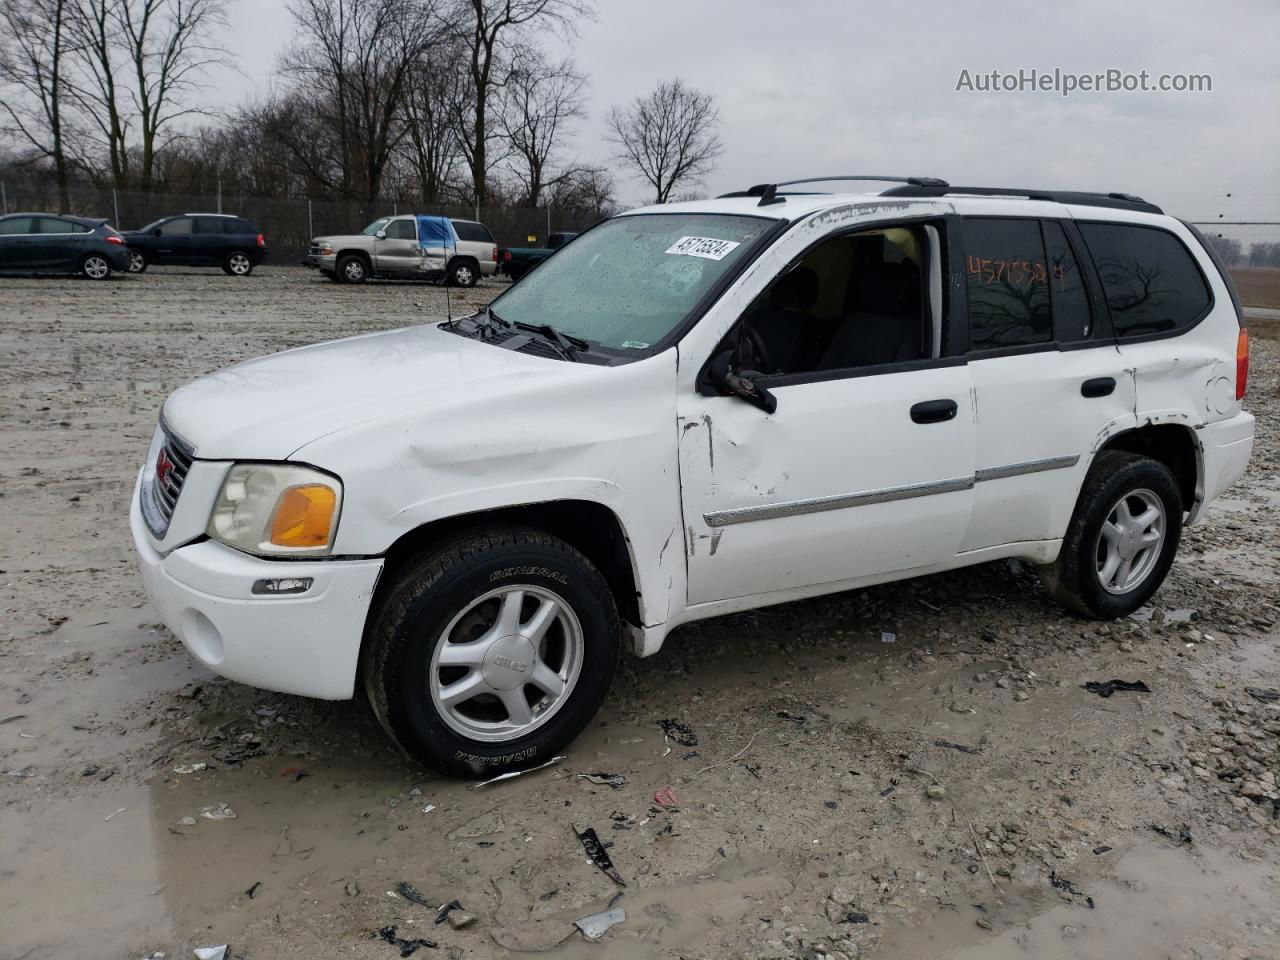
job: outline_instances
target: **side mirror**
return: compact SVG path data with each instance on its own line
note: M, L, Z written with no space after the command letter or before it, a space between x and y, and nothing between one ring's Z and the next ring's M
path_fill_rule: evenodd
M711 383L723 393L737 397L761 409L768 414L773 414L777 408L777 397L767 388L757 383L762 374L753 370L742 370L737 368L733 351L725 350L713 357L708 367L708 377Z
M379 230L375 235L375 239L386 239L387 234L385 230Z

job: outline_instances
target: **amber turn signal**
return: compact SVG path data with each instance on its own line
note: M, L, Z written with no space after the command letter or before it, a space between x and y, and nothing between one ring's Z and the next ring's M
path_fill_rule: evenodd
M270 541L273 545L286 547L309 548L326 546L329 542L336 503L336 494L331 488L317 484L293 486L283 492L278 501L272 517L270 532Z

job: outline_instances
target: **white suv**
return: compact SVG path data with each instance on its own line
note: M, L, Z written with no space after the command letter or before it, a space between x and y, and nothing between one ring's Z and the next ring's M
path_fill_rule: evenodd
M1087 617L1120 617L1150 598L1168 572L1183 528L1243 472L1251 452L1254 418L1242 411L1248 347L1229 278L1195 230L1133 196L958 188L915 177L881 193L791 194L773 184L728 197L640 209L598 224L475 316L311 346L243 363L179 389L167 401L133 500L132 527L147 589L164 620L202 664L239 682L313 697L349 699L359 682L388 733L414 758L454 776L537 764L576 737L604 699L621 649L652 655L678 623L1008 557L1040 565L1051 597Z

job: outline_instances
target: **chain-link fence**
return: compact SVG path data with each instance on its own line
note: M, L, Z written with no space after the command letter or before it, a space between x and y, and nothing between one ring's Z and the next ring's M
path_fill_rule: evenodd
M70 213L104 219L118 229L138 229L164 216L187 213L221 213L239 215L252 221L265 235L272 263L295 264L305 253L313 236L355 233L379 217L404 213L426 214L481 221L491 230L499 246L536 246L544 244L549 233L563 231L581 232L602 218L598 211L557 209L553 207L523 208L428 204L400 201L359 202L249 197L230 192L203 195L123 191L77 183L70 188ZM0 213L50 211L59 210L58 192L54 184L0 183Z
M1215 247L1229 268L1242 300L1246 306L1280 309L1280 221L1217 221L1195 223Z

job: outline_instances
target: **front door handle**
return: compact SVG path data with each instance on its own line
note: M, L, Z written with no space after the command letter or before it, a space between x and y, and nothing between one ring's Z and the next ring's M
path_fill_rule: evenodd
M1108 396L1114 392L1116 385L1116 380L1112 377L1099 377L1084 381L1081 387L1081 395L1086 398L1096 398Z
M957 415L958 405L954 400L946 399L918 402L910 408L910 414L912 421L918 424L924 424L944 422L952 419Z

